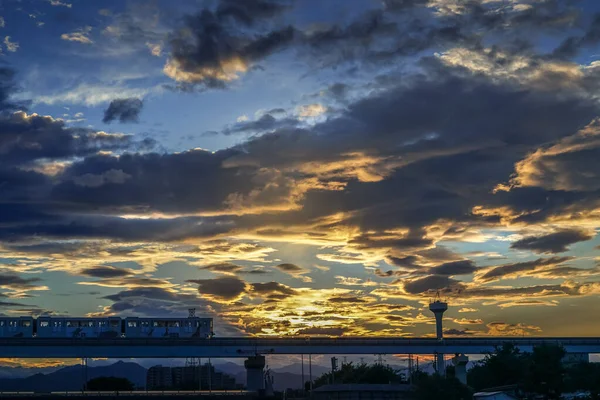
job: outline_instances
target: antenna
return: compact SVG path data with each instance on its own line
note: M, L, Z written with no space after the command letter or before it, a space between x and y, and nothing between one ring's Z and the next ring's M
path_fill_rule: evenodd
M196 316L196 309L194 308L189 308L188 311L189 315L188 313L188 318L195 318Z

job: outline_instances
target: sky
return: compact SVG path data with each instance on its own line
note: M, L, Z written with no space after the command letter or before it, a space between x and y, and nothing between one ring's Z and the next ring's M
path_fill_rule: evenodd
M434 336L435 324L427 304L438 294L450 304L443 323L446 336L600 336L600 241L597 234L600 218L600 3L594 0L189 0L167 1L1 0L0 11L0 313L5 315L140 316L187 316L188 308L215 319L216 336L267 335Z

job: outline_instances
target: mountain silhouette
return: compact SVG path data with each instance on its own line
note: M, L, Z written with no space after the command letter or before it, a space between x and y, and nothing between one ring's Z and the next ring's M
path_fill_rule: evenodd
M77 391L82 389L84 378L82 366L78 365L68 366L47 374L37 373L31 376L25 378L9 379L0 379L0 388L4 391L29 391L40 392L63 391ZM109 376L126 378L133 382L136 387L145 387L146 375L147 369L135 363L119 361L119 362L106 366L88 367L87 376L87 380L102 376Z

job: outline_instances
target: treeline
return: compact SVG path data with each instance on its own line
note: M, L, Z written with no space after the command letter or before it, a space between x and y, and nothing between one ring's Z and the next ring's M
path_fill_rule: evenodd
M464 400L471 399L474 392L496 387L512 386L521 398L533 398L540 395L547 399L559 399L561 394L582 391L589 392L591 399L600 400L600 364L590 363L565 364L564 359L566 352L562 347L551 345L538 346L530 353L521 352L514 345L505 344L486 356L467 372L467 386L460 383L454 376L454 367L448 367L446 376L429 375L421 371L413 371L410 381L415 385L415 396L417 400ZM345 363L334 373L323 374L313 384L314 388L328 384L352 384L367 383L372 384L409 383L405 371L395 370L391 367L379 364L374 365Z
M565 351L561 346L547 345L535 347L531 353L522 352L512 344L505 344L493 353L488 355L468 371L467 384L476 390L507 385L516 385L525 397L529 394L539 394L549 399L558 399L562 393L568 393L580 391L590 392L592 399L598 399L600 391L600 364L594 363L577 363L571 365L564 363Z

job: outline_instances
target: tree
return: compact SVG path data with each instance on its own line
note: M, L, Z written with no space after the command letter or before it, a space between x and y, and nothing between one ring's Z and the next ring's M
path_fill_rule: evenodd
M390 367L378 364L371 365L363 364L356 365L351 362L340 365L341 367L332 377L332 373L325 373L315 380L313 387L317 387L335 382L336 383L367 383L376 384L399 383L402 381L402 375Z
M92 391L130 391L134 390L134 384L126 378L112 377L103 377L105 376L91 379L87 383L87 390Z
M493 387L517 384L521 383L528 369L530 362L529 356L520 352L520 350L510 343L506 343L501 346L496 348L494 352L486 355L484 359L468 371L467 379L468 385L478 390Z
M415 382L416 388L415 396L417 400L437 400L441 399L450 400L467 400L472 398L472 393L469 388L462 384L455 377L443 377L436 374L432 375L420 374L417 376L412 375Z
M567 352L560 346L543 344L543 345L534 347L525 381L525 389L531 392L541 394L550 399L559 399L564 387L564 375L565 371L562 361Z
M590 392L590 396L592 400L596 400L600 399L600 364L596 363L579 363L566 370L565 383L564 388L566 392L574 392L582 390Z

